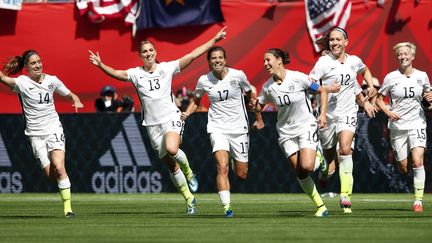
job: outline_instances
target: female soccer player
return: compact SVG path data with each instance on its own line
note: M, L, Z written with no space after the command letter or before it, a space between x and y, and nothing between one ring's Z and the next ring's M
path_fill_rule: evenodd
M74 214L71 207L71 184L65 168L65 138L62 125L55 109L53 96L54 92L67 97L72 101L76 111L83 106L79 98L66 87L57 77L43 73L43 66L40 55L35 50L27 50L20 56L16 56L7 63L0 74L0 81L11 88L19 94L24 114L26 124L25 133L28 137L34 155L46 175L53 183L57 183L64 206L64 215L68 218L72 218ZM21 72L24 67L27 71L28 75L21 75L16 78L7 77Z
M188 159L183 151L179 147L181 143L181 136L183 132L184 123L181 119L181 113L173 101L171 91L172 79L175 74L182 71L217 42L226 37L225 26L210 40L179 59L174 61L158 63L156 59L157 52L154 45L149 41L142 41L139 46L139 55L145 65L127 70L116 70L104 64L101 59L98 52L95 54L90 51L90 62L101 69L106 74L116 79L133 83L141 100L143 118L142 125L145 126L149 135L153 148L169 169L171 180L178 189L186 201L187 207L186 214L195 214L196 201L188 187L188 183L193 193L198 189L198 183L189 165Z
M407 42L402 42L393 47L396 53L396 57L400 67L386 75L383 84L378 93L377 105L389 117L388 127L390 131L390 141L401 172L407 174L408 170L407 165L407 161L408 153L411 152L414 176L414 187L415 199L413 207L413 211L418 212L423 212L422 201L426 177L423 163L426 144L426 120L424 112L421 105L424 93L429 93L430 83L426 73L414 68L412 63L415 56L416 47L413 43ZM383 101L384 97L390 95L391 104L389 109Z
M228 176L229 170L229 163L230 157L234 158L234 164L236 176L241 179L246 179L248 170L249 126L248 116L245 105L243 94L244 92L250 101L250 108L255 102L256 97L251 90L251 86L244 72L226 66L226 52L221 46L213 46L207 53L207 58L211 71L207 74L200 77L196 86L193 99L186 110L182 115L182 119L185 120L195 111L199 105L204 93L208 94L210 105L208 113L208 117L207 132L209 133L214 155L217 162L217 176L216 180L220 201L224 209L225 217L232 217L233 213L230 202L230 185ZM257 122L263 124L261 116L257 116Z
M320 57L311 72L308 76L325 87L333 86L335 81L340 85L340 91L333 93L332 91L328 96L328 109L327 116L328 126L320 130L320 138L324 156L326 161L332 161L336 159L337 155L336 147L339 142L339 172L341 188L341 192L340 205L343 209L345 213L351 213L351 203L350 198L352 193L353 181L352 170L353 172L352 149L352 145L357 122L358 105L356 103L356 99L362 105L369 116L374 116L374 107L369 103L367 99L359 99L362 95L356 78L357 74L361 74L368 84L368 96L371 97L375 95L376 91L373 86L371 73L364 63L356 56L346 54L345 49L348 43L348 37L347 32L343 29L338 27L331 30L328 35L328 46L330 53Z
M318 209L314 216L320 217L324 217L328 215L328 211L321 198L309 173L313 172L319 165L316 162L316 150L318 142L318 126L323 129L326 125L327 95L327 90L309 79L307 75L300 72L288 70L283 66L290 62L288 53L276 48L268 49L264 56L264 66L271 76L261 90L255 110L258 112L262 110L266 104L272 102L277 108L278 115L277 129L279 137L279 145L283 151L293 169L295 169L298 181L303 190L312 200ZM310 101L306 93L307 90L320 93L321 109L321 113L316 121L313 115Z

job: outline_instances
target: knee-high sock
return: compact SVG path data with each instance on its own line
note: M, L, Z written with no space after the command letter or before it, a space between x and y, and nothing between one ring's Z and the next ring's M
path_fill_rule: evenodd
M70 191L71 184L69 179L67 176L67 178L59 180L57 180L59 190L64 206L64 213L67 214L68 212L72 212L71 203L71 189Z
M225 211L229 209L230 205L230 191L224 190L225 191L220 191L218 192L220 201L223 206Z
M311 177L309 176L305 177L307 178L301 179L297 178L298 181L303 190L312 200L317 207L321 207L324 204L321 198Z
M424 166L422 166L418 168L413 168L414 176L414 180L413 182L414 186L415 200L421 201L423 197L424 192L425 180L426 176L425 173Z
M170 173L170 177L174 185L178 190L187 202L188 203L189 203L193 200L193 196L188 187L186 179L181 169L179 169L173 173Z
M352 174L353 170L353 166L352 155L341 155L340 158L339 172L341 188L341 197L345 197L350 198L351 194L352 194L353 182L353 176Z
M178 149L178 151L176 155L172 156L173 159L178 163L186 178L190 178L193 176L193 172L190 167L189 162L185 153L180 149Z

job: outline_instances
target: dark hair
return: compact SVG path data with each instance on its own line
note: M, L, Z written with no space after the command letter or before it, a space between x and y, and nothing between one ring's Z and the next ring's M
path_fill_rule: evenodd
M335 27L333 28L329 31L328 36L331 32L336 31L338 31L342 33L345 39L348 40L348 35L345 29L344 29L340 27Z
M277 58L281 58L284 65L285 64L289 64L290 62L290 60L289 53L281 50L282 49L276 48L271 48L267 50L266 53L270 53L274 55Z
M138 47L138 52L141 52L141 47L145 44L151 44L155 49L155 46L153 42L149 40L145 39L146 40L141 41Z
M213 52L220 51L222 52L225 59L226 59L226 52L224 48L220 46L214 46L210 48L207 53L207 60L210 61L211 55Z
M8 58L9 60L3 68L3 72L4 71L6 75L13 75L19 73L21 73L30 56L32 56L34 54L39 55L36 51L32 50L27 50L21 55L23 56L17 56Z

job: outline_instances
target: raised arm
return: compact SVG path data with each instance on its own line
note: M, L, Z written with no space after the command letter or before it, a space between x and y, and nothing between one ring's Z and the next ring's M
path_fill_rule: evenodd
M5 75L0 71L0 81L6 85L11 88L14 88L16 84L15 79L9 77Z
M179 62L180 70L183 70L188 66L197 58L203 54L211 48L214 44L223 39L227 36L225 30L228 26L224 26L214 37L204 44L198 47L191 52L179 59Z
M96 66L100 69L105 73L111 77L117 79L121 81L127 81L128 79L127 71L123 70L116 70L109 66L105 65L102 61L100 56L98 52L96 52L96 54L89 50L90 56L89 58L90 62L91 63Z

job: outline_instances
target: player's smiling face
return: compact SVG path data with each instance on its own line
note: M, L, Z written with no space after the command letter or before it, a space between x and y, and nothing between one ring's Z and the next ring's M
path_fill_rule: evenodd
M267 71L271 74L274 74L277 69L282 65L282 60L281 58L277 58L274 54L270 53L265 53L264 58L264 66Z
M148 42L141 45L140 52L139 54L145 65L146 66L152 66L156 61L156 57L157 53L153 44L152 44Z
M412 61L414 60L414 56L411 49L410 48L406 46L403 46L399 48L397 52L397 59L401 67L404 68L408 67L412 65Z
M210 55L209 64L212 71L217 72L222 72L226 65L226 59L223 52L219 50L215 50L217 51L213 51Z
M39 55L37 54L33 54L27 59L27 63L25 65L26 68L30 77L39 77L42 75L43 67L41 59Z
M340 56L344 53L345 47L346 47L348 42L345 38L342 32L337 30L334 30L330 33L329 38L329 44L330 50L335 57L339 57Z

